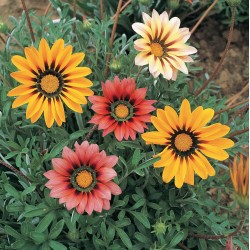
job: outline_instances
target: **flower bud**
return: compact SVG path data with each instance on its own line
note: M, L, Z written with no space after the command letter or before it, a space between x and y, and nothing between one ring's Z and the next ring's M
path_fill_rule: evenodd
M179 5L179 0L168 0L167 3L168 8L172 9L170 10L174 10L178 9Z
M161 217L160 220L156 222L156 224L152 227L154 227L154 231L152 232L155 232L156 235L162 234L164 235L166 231L166 227L165 223L161 221Z
M231 7L235 7L240 5L241 4L241 0L227 0L228 5Z
M0 22L0 33L7 33L9 29L7 25L3 22Z
M87 19L84 15L83 18L83 30L87 32L88 30L89 32L92 26L92 23L90 19Z
M77 231L69 231L67 234L67 238L74 242L77 242L79 239L79 232Z
M110 70L115 73L119 73L121 69L122 66L120 60L115 57L112 61L110 65Z

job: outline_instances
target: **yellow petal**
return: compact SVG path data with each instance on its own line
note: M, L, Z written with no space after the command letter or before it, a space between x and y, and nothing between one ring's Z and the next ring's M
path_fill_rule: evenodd
M175 177L175 185L177 188L181 188L183 185L184 181L187 171L187 163L185 159L186 158L182 158L182 161L181 159L180 164L177 170Z
M76 87L83 88L91 87L93 85L93 81L92 83L89 79L85 78L77 78L79 79L74 79L70 81L65 83L66 86Z
M71 58L68 63L65 67L65 71L64 69L63 74L67 74L78 65L82 62L85 56L85 54L83 53L76 53L72 55Z
M151 42L152 38L152 33L151 28L142 23L135 23L132 25L132 29L137 33L143 37L147 42Z
M189 159L190 166L194 169L195 173L203 179L207 179L208 175L207 170L204 164L200 158L194 154L192 154L192 157L189 157L190 161Z
M29 102L29 99L32 95L32 93L29 94L20 96L16 98L12 104L12 108L16 108L25 104Z
M87 102L86 98L85 97L82 93L78 91L73 88L70 88L64 87L62 93L70 99L76 103L81 104L86 104Z
M63 101L68 107L74 111L81 113L83 112L82 107L78 104L69 99L69 98L62 93L60 96Z
M86 67L78 67L73 69L67 74L66 74L62 76L66 79L64 80L70 80L86 76L92 73L92 70L90 68Z
M10 74L11 76L12 77L17 81L23 84L34 85L36 83L36 79L35 76L28 71L16 71L18 72L13 72Z
M51 49L51 61L55 64L56 60L56 59L61 52L63 51L64 47L64 40L62 39L58 39L53 45ZM57 65L55 65L55 67L56 68Z
M230 148L234 146L234 142L230 139L224 138L219 138L209 141L208 142L210 145L221 148L221 149L225 149Z
M135 61L135 65L142 66L149 64L149 55L151 55L151 53L147 52L140 52L137 56L136 54Z
M198 151L196 151L197 156L201 159L205 166L207 170L208 175L210 176L214 176L216 174L215 170L211 165L205 156L203 155Z
M31 84L29 84L21 85L11 90L7 93L7 96L13 96L26 95L34 91L35 89L35 87L33 83Z
M171 132L169 131L169 127L172 130L168 125L163 123L161 120L154 116L151 116L151 121L155 128L165 136L163 137L170 137Z
M27 47L24 49L25 55L30 66L33 68L44 70L45 70L43 59L42 60L41 56L37 50L36 50L33 46L29 48Z
M81 88L75 87L73 88L82 94L80 95L86 96L90 96L94 95L94 93L91 89L87 88Z
M165 106L165 111L166 117L170 125L173 129L177 130L177 126L179 125L179 121L178 116L176 112L173 108L169 106Z
M230 131L230 127L226 126L219 123L214 123L216 124L210 125L211 126L201 128L198 133L200 134L198 136L203 140L212 140L216 139L225 135Z
M169 183L173 178L176 174L180 165L180 157L175 158L175 156L173 155L170 160L170 164L164 168L162 176L162 178L165 183Z
M44 98L45 97L41 94L39 94L41 95L36 98L35 98L33 102L29 102L29 104L27 108L26 114L26 118L30 118L36 114L40 109L42 109Z
M62 122L57 113L55 105L55 98L51 98L51 108L52 114L55 119L56 123L60 126L62 125Z
M187 121L191 115L191 110L189 101L186 99L185 98L182 102L180 109L180 113L179 118L180 127L183 129L184 128L186 128Z
M58 54L56 58L55 67L56 71L60 71L61 70L66 66L70 59L72 54L73 47L70 45L67 46Z
M214 110L209 108L207 109L206 109L202 111L201 112L195 121L194 120L192 124L191 131L197 130L196 129L204 127L213 117L214 115Z
M31 116L31 112L35 110L34 109L38 101L38 96L41 94L38 92L34 94L29 98L29 101L26 112L26 119L29 119L33 114Z
M184 182L190 185L194 185L194 171L189 162L190 162L189 158L185 159L187 160L187 170L186 175L184 179Z
M200 144L199 147L201 152L207 156L215 159L223 161L224 160L228 158L229 157L228 153L224 150L220 148L212 146L208 144Z
M144 141L146 141L147 144L153 143L154 144L162 145L166 145L167 141L166 138L163 137L165 136L160 133L156 131L151 131L153 132L148 132L141 134L142 137Z
M62 122L65 122L65 113L63 105L61 100L59 97L55 99L55 103L56 113L57 113L59 117Z
M16 55L17 56L13 56L11 60L12 62L19 70L24 71L32 71L32 70L37 73L38 73L38 72L37 68L29 64L26 59L20 56Z
M175 154L174 154L172 150L166 149L168 150L164 150L161 155L160 157L162 158L158 161L154 163L154 167L157 168L165 166L168 166L171 161L171 158L174 157ZM157 154L156 157L158 156Z
M39 45L39 50L40 54L43 59L45 66L47 63L48 67L49 68L50 68L51 62L51 53L50 48L47 42L44 38L42 38Z
M46 98L44 102L44 116L46 125L49 129L53 124L54 122L54 118L52 113L51 100L48 98Z

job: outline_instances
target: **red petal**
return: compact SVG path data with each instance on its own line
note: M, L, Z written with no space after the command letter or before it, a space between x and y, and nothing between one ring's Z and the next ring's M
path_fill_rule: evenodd
M64 147L63 149L62 156L63 158L72 163L73 166L77 166L78 168L80 166L80 162L78 158L76 153L69 148L68 147Z
M82 197L82 199L76 208L76 209L79 214L83 214L88 201L88 198L86 193L84 193Z
M110 182L105 183L105 185L109 187L111 191L112 194L115 195L120 195L122 192L121 188L115 183L110 181Z
M64 159L59 158L56 158L52 159L52 164L55 170L56 171L60 174L64 176L68 176L72 173L74 169L71 163L68 161Z

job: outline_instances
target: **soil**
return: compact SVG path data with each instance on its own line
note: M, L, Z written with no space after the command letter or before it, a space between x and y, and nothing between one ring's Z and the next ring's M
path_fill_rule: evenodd
M222 95L231 96L238 92L247 84L249 73L249 30L247 24L242 24L235 27L234 32L233 40L221 70L214 81L222 87ZM195 43L201 47L198 49L199 61L197 65L203 67L203 76L206 71L210 75L211 75L219 61L226 44L229 27L219 24L214 18L207 18L195 32L191 39ZM17 18L19 17L23 10L20 0L0 0L0 11L2 20L8 20L8 17L11 15ZM37 15L43 15L48 4L48 0L25 0L26 5L28 10L32 9L36 10ZM3 45L0 41L0 49L4 48ZM245 93L246 97L249 93Z

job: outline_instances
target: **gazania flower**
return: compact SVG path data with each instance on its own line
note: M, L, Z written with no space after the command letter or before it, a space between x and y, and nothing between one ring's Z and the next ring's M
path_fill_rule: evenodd
M163 176L163 181L167 183L171 181L175 176L175 186L181 188L184 182L194 186L194 173L195 173L205 180L208 176L215 176L215 171L205 156L220 160L226 160L229 156L228 154L224 149L232 147L235 143L231 140L226 138L221 138L229 132L230 128L227 126L218 123L208 126L204 126L213 118L214 112L213 108L203 109L202 106L197 107L192 113L191 111L189 102L185 99L182 103L180 110L180 115L178 116L175 110L169 106L166 106L164 110L160 109L157 109L157 116L151 116L151 120L157 131L149 132L142 134L142 138L146 141L146 144L156 144L165 146L165 149L154 157L161 157L161 159L153 164L155 168L164 167Z
M116 195L121 194L121 188L111 180L118 175L113 168L118 160L118 156L107 156L104 151L99 152L99 148L97 144L90 144L85 140L80 146L76 141L75 146L75 152L65 146L62 153L62 158L56 158L52 159L54 170L50 170L43 174L50 180L44 185L48 188L51 189L50 196L54 198L59 198L59 203L65 203L68 210L75 208L78 213L83 214L85 210L90 215L94 211L101 212L102 209L109 210L110 206L111 194Z
M26 58L19 56L13 56L12 61L19 71L11 73L11 76L16 80L22 84L8 92L8 96L18 96L12 104L12 108L16 108L25 104L28 103L26 114L26 119L30 118L32 123L36 122L44 112L45 120L47 127L51 127L55 120L60 127L65 120L65 116L63 102L70 108L77 112L82 112L81 104L86 104L87 100L85 96L93 95L93 91L88 88L88 87L92 86L92 82L84 77L91 73L91 69L87 67L77 67L81 62L86 54L82 53L78 53L72 54L72 46L70 45L64 47L64 41L61 39L57 40L51 49L45 39L42 39L38 50L33 47L28 47L24 50Z
M99 125L98 129L103 129L103 137L110 133L114 131L115 136L120 142L124 137L127 141L130 136L132 140L136 140L136 132L140 133L144 132L144 128L148 128L145 122L150 122L150 115L149 113L156 109L151 105L157 101L153 100L144 100L148 88L142 88L136 89L135 81L131 78L123 79L121 82L117 75L114 79L114 82L109 81L109 80L102 84L102 89L105 97L99 96L92 96L88 98L93 104L92 108L96 113L93 117L89 122Z
M244 157L241 153L240 156L241 157L235 156L233 163L233 165L230 169L230 172L231 178L235 191L235 196L239 204L243 208L247 209L248 208L249 198L249 157Z
M142 38L135 41L134 44L135 49L141 52L135 57L135 64L141 66L149 64L149 71L155 78L161 74L167 79L171 79L176 80L178 71L179 70L188 75L188 70L184 62L193 62L192 58L188 55L196 53L198 51L194 48L185 44L191 35L188 28L179 28L180 24L180 18L174 17L169 20L168 14L164 11L160 16L157 11L153 10L152 17L143 12L143 17L144 23L135 23L131 26L135 32L142 36Z

